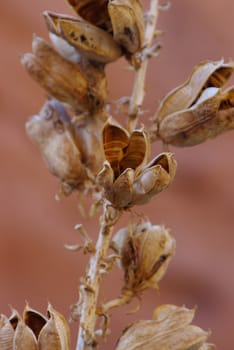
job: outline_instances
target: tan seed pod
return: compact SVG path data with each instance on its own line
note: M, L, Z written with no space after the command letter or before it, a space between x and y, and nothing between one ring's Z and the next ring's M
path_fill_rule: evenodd
M126 349L133 350L141 349L146 350L192 350L190 349L199 350L209 349L206 342L209 335L209 333L196 326L190 325L191 319L193 316L193 310L189 310L183 307L177 307L173 305L162 305L158 311L158 318L154 320L145 320L136 322L125 329L117 344L116 350L122 350ZM170 307L172 312L167 312ZM165 312L164 308L166 308L166 316Z
M71 125L70 121L62 105L58 101L52 100L48 100L42 108L39 115L31 117L26 124L26 131L33 142L38 146L47 165L47 166L52 174L59 178L60 181L69 185L71 189L78 186L82 186L87 177L86 170L81 160L82 156L79 149L78 149L72 133L70 129Z
M26 305L23 314L23 320L25 324L26 325L32 330L37 339L43 327L44 327L48 320L47 318L37 311L33 309L27 304Z
M135 180L133 186L133 193L132 198L131 205L141 205L146 203L151 200L151 198L162 191L170 185L174 179L177 165L175 159L171 153L162 153L152 160L142 171Z
M19 320L14 334L13 350L20 350L27 349L34 350L38 350L37 341L36 337L31 329L21 320Z
M40 350L71 350L70 335L70 331L67 323L63 316L59 313L50 305L48 307L49 319L46 324L42 329L39 335L38 340L38 345Z
M3 350L12 350L13 348L13 343L14 331L12 326L8 319L5 315L1 314L0 317L0 349Z
M95 26L81 18L75 18L66 16L62 16L58 14L49 12L45 12L44 15L47 23L48 29L62 38L79 51L79 52L90 60L96 62L104 63L108 63L116 60L122 55L122 51L120 47L114 40L110 34L103 30Z
M132 54L140 50L143 44L144 36L144 25L143 14L141 4L139 0L113 0L108 3L108 9L111 20L113 31L113 35L114 39L118 44L123 46L128 53Z
M218 61L210 61L202 62L194 67L191 75L187 81L170 92L166 96L162 101L159 106L155 119L158 124L167 116L178 111L186 109L190 107L199 96L202 92L202 91L208 87L214 87L219 88L223 86L227 81L230 77L233 71L234 67L234 63L232 62L226 63L222 60Z
M109 0L67 0L68 2L72 7L76 13L89 22L100 28L101 28L109 32L111 31L111 26L110 19L107 7Z
M85 67L80 64L75 64L66 60L62 57L47 43L42 39L35 36L33 40L33 54L28 53L22 56L21 61L24 66L33 79L34 79L50 94L59 100L68 104L78 111L88 111L92 112L102 109L105 103L107 94L106 87L106 79L103 70L99 68L96 68L86 62Z
M106 191L111 191L111 186L113 185L114 179L114 173L112 168L109 162L107 161L105 161L101 170L98 174L96 180L99 185L103 186Z

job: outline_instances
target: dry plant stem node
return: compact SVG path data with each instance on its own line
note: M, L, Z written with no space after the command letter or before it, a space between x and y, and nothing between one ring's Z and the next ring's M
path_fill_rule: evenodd
M101 265L104 258L106 257L112 235L113 228L121 213L106 203L104 205L104 213L101 220L101 224L97 242L96 245L96 252L90 259L88 271L85 278L85 283L80 286L81 303L79 312L80 314L80 324L76 350L92 350L97 344L94 337L95 327L97 317L96 308L100 285L101 284L102 276Z

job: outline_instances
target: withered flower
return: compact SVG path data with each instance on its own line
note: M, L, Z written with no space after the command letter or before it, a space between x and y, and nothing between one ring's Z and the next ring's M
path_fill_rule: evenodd
M97 182L102 185L105 191L105 196L117 209L126 208L147 203L152 197L166 188L174 179L176 168L176 163L171 153L161 153L149 163L150 149L149 139L144 129L135 130L131 135L123 128L108 120L103 130L103 143L106 161L102 170L98 175Z
M135 350L139 349L146 350L205 350L210 350L214 349L214 345L206 343L209 333L197 326L191 325L194 315L194 310L191 310L184 307L178 307L174 305L162 305L155 310L154 316L154 320L144 320L138 321L132 324L125 329L118 342L116 350Z
M143 46L144 24L141 2L138 0L96 0L98 1L90 0L68 0L69 3L80 17L91 23L105 32L106 31L112 35L116 43L122 47L126 53L132 54L138 51Z
M9 319L5 315L0 315L0 350L38 350L36 349L44 350L71 350L70 332L69 327L64 317L49 304L47 309L48 317L45 317L35 310L31 309L27 304L22 317L14 309Z
M103 122L99 118L90 120L91 117L75 118L71 120L63 106L59 101L53 100L48 100L41 109L39 115L33 116L26 122L26 129L31 140L39 146L41 153L51 173L59 179L62 185L63 192L67 194L74 188L82 189L89 179L89 182L100 170L104 160L104 153L99 134L101 134L102 126Z
M216 62L209 61L198 64L194 69L189 79L182 85L171 91L162 101L156 114L153 129L156 125L156 131L152 132L152 139L159 138L168 144L183 147L196 145L216 136L223 132L234 128L234 88L232 87L225 91L222 88L232 74L234 67L234 62L225 63L221 60Z
M49 94L62 102L64 102L72 106L75 111L88 111L92 113L102 110L105 104L107 95L107 89L106 78L102 67L95 67L87 61L82 61L76 64L62 57L45 41L41 38L34 36L32 46L33 53L24 54L20 60L32 78L38 82Z

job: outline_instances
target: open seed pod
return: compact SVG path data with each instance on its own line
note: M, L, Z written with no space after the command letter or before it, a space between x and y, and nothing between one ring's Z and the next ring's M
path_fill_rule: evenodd
M192 146L201 143L225 131L233 128L233 88L223 92L222 87L232 74L234 67L233 61L226 64L222 60L217 62L208 62L202 63L194 68L192 75L188 81L168 94L162 102L157 113L157 117L155 121L157 124L157 131L152 129L152 140L155 136L161 139L165 143L181 147Z
M104 30L112 34L114 39L119 45L123 47L126 53L133 54L141 48L143 43L144 29L144 24L142 8L139 0L114 0L110 1L104 0L100 0L96 1L92 0L68 0L69 4L72 6L76 13L87 21Z
M26 124L26 131L33 142L36 143L40 150L48 168L52 174L56 176L61 182L67 184L72 189L83 185L87 177L85 166L82 162L82 155L76 144L72 127L71 122L62 104L55 100L50 100L45 103L38 115L31 117Z
M146 350L205 350L209 350L214 349L213 345L206 343L209 333L196 326L190 324L194 315L194 310L190 310L184 307L178 307L174 305L163 305L155 310L155 316L154 320L146 320L138 321L132 324L125 329L117 344L116 350L135 350L139 349Z
M75 64L63 58L47 43L42 39L34 36L33 40L32 49L33 53L24 54L20 60L32 78L38 82L49 94L62 102L67 103L74 108L75 111L88 111L92 113L103 109L106 100L107 94L106 78L103 69L95 67L87 62L88 61L79 64Z
M52 12L46 11L44 15L49 31L65 40L67 43L77 49L79 53L83 55L88 59L95 62L108 63L116 60L122 55L122 51L120 47L114 40L112 36L107 32L86 21L80 17L76 18L76 17L63 16ZM54 43L57 42L59 43L59 41L54 41Z

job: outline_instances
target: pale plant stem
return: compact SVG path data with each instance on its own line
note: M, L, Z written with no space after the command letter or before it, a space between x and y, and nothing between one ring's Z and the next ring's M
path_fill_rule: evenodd
M85 277L85 282L80 287L81 304L80 309L80 323L77 343L76 350L92 350L95 346L95 337L94 335L97 316L96 312L97 308L97 303L100 286L102 279L102 263L107 254L112 234L113 228L119 217L120 213L116 210L109 206L104 205L104 212L97 241L95 254L91 256L87 273Z
M146 55L143 60L140 66L137 70L135 76L132 95L131 96L128 113L129 116L128 129L131 133L136 127L138 119L138 115L142 105L145 93L145 80L149 56ZM149 10L147 14L146 25L144 37L144 41L142 53L146 50L150 48L151 43L154 37L155 29L157 21L158 15L158 0L151 0Z

